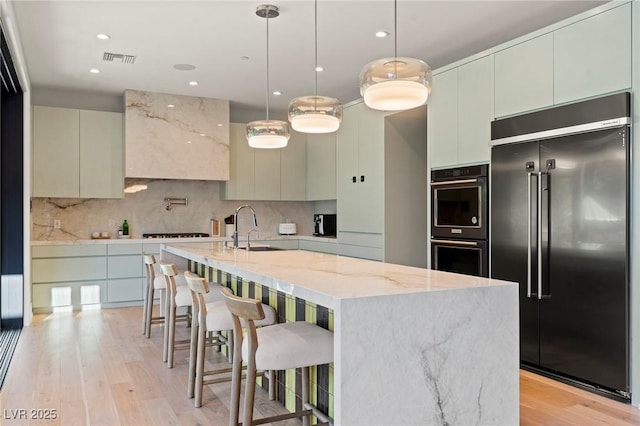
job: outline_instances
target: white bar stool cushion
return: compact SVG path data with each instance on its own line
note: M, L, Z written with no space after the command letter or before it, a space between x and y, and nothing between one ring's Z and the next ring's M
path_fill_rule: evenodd
M257 370L284 370L333 363L333 333L316 325L300 321L267 326L257 329L258 346L255 358ZM248 356L248 339L243 339L242 356L244 361ZM263 308L268 307L263 304Z

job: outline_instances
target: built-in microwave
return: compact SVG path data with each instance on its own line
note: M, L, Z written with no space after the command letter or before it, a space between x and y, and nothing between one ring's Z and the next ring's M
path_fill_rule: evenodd
M432 237L482 240L488 238L488 165L478 165L451 169L437 170L431 171Z

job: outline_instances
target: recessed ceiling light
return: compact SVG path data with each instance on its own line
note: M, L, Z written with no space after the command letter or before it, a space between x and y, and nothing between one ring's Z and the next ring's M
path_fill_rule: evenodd
M189 140L188 139L187 143L190 144L193 142Z
M168 104L167 107L172 108L176 107L175 106L174 104Z
M375 34L376 37L381 38L387 37L389 34L388 32L384 31L377 31Z
M202 133L200 133L201 138L202 137L206 136L206 134Z
M324 71L323 67L319 66L318 65L315 69L316 72L320 72Z
M98 34L96 37L101 40L107 40L111 38L109 35L105 34Z
M282 94L280 91L274 91L273 94L274 95L278 96Z
M197 86L198 84L198 82L196 81L191 81L190 80L189 85L193 86Z
M93 68L88 71L91 73L96 74L100 73L100 70L95 68Z
M189 64L176 64L172 67L174 67L174 69L185 71L188 71L196 69L197 68L193 65Z
M223 124L222 123L218 123L217 126L219 127L223 127Z

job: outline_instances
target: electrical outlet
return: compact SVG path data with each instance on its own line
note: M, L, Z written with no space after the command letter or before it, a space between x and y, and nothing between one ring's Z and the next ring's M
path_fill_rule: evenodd
M61 227L61 220L59 219L55 219L54 222L54 229L60 229Z
M110 229L114 229L115 227L115 221L113 219L109 219L109 226L108 224L109 228Z

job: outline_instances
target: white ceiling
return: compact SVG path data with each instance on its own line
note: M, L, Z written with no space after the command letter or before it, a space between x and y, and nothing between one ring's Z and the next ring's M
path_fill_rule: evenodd
M35 89L42 88L97 92L122 95L125 89L131 89L225 99L235 108L264 110L266 83L266 21L254 14L261 1L117 1L23 1L13 3L31 84ZM605 1L431 1L399 0L398 5L398 55L423 59L435 69L597 6ZM393 55L393 0L363 1L318 0L318 62L326 70L318 75L318 94L336 97L345 103L359 97L359 72L364 65L372 60ZM298 96L313 94L314 0L273 1L280 8L281 16L270 21L270 90L279 90L283 95L270 97L270 110L285 111L289 100ZM129 54L137 57L134 64L102 61L103 52ZM190 72L173 69L174 64L191 64L197 67ZM392 33L381 40L373 35L379 29ZM95 38L98 33L110 34L111 39L104 41ZM100 68L101 74L89 74L89 68ZM199 86L188 86L190 80L198 80Z

